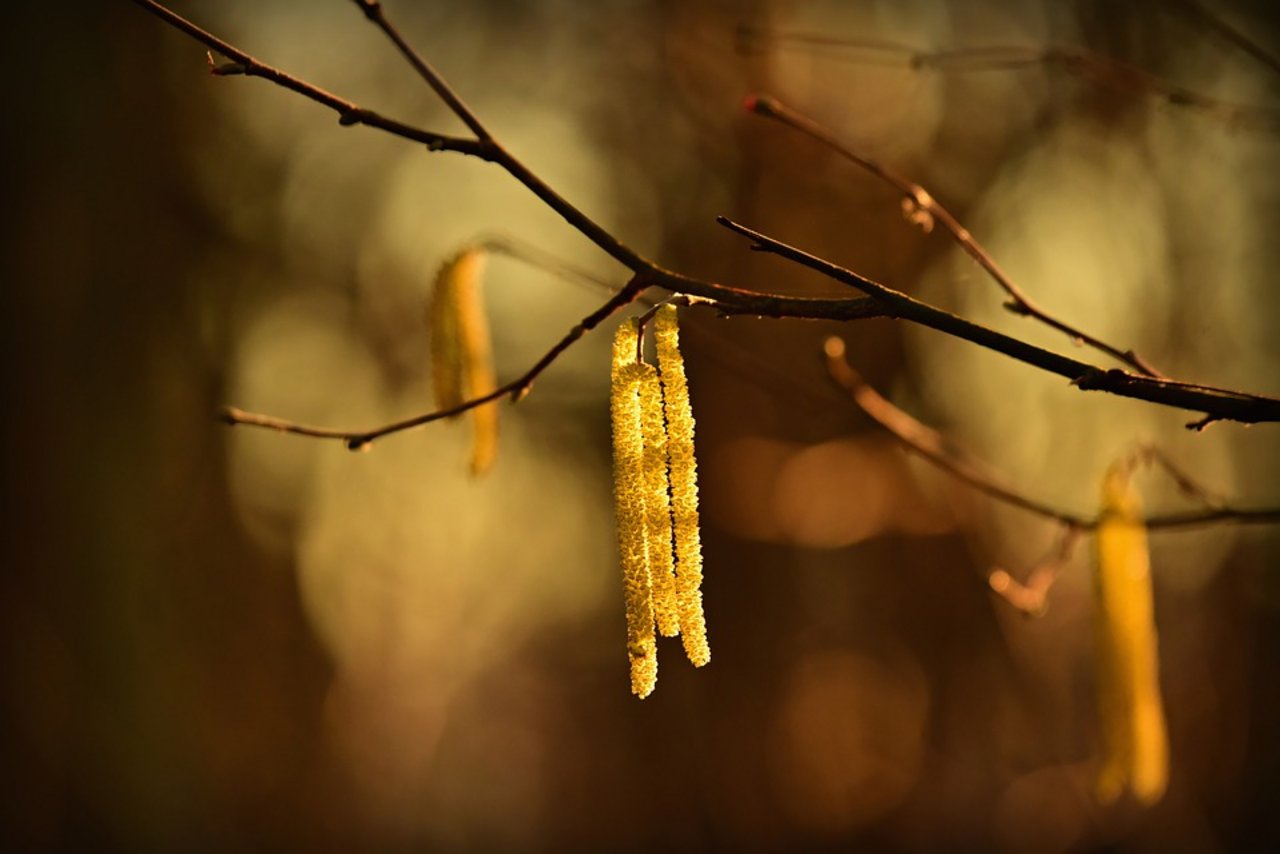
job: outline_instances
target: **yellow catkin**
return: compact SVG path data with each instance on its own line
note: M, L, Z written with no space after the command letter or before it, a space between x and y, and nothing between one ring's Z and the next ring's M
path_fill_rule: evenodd
M672 517L669 490L669 463L662 388L657 368L642 363L639 393L643 427L647 546L655 616L659 633L670 638L680 632L674 574Z
M614 341L611 377L611 410L615 507L620 555L622 566L632 692L642 698L648 696L656 686L657 668L656 641L646 534L646 491L640 387L644 366L636 362L637 326L635 319L628 319L618 328Z
M485 255L478 249L468 248L445 263L437 274L429 314L432 367L435 403L438 409L452 408L463 402L492 392L496 387L489 330L483 304L482 283ZM469 410L472 427L470 465L473 475L483 474L490 468L496 454L498 427L498 409L495 401Z
M701 594L702 562L698 516L698 501L694 447L694 425L686 376L678 338L677 312L674 306L666 305L657 310L654 323L659 367L663 389L667 429L674 541L676 560L676 590L680 632L686 653L693 664L700 667L708 663L710 658Z
M1168 773L1168 742L1158 677L1158 653L1147 537L1138 496L1130 482L1128 465L1116 464L1109 469L1102 484L1102 506L1097 538L1095 634L1100 722L1103 745L1103 766L1097 781L1097 795L1103 803L1113 802L1127 786L1141 804L1155 804L1165 792Z

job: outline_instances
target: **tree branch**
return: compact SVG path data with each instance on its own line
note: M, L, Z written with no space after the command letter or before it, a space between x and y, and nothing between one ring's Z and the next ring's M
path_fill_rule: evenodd
M230 59L231 63L211 66L211 72L218 76L249 76L262 78L337 112L342 126L361 125L379 129L400 137L424 144L431 150L444 150L483 157L483 149L476 141L427 131L384 117L265 63L202 29L154 0L132 0L138 5L217 53Z
M1099 525L1099 518L1061 510L1003 484L984 472L981 465L956 450L951 449L940 434L895 406L872 388L847 362L844 340L833 336L824 343L824 352L828 371L835 382L848 391L857 406L904 445L958 480L1006 504L1058 522L1071 530L1092 531ZM1205 509L1156 515L1145 519L1146 528L1160 530L1198 526L1223 522L1248 523L1280 523L1280 508L1244 509L1216 503ZM1189 479L1176 468L1170 469L1164 462L1146 455L1142 458L1159 461L1181 487Z
M903 43L792 32L778 33L748 26L740 29L740 43L746 50L768 43L820 53L824 52L845 60L880 66L895 66L914 71L927 70L948 73L1011 71L1035 67L1056 68L1095 85L1128 95L1148 97L1173 107L1196 110L1231 125L1269 132L1280 131L1280 111L1273 108L1232 103L1201 92L1177 85L1156 74L1087 49L1061 46L1033 46L995 45L943 50L927 50ZM1247 47L1236 32L1232 41L1261 61L1272 64L1260 51ZM1220 24L1214 28L1226 34L1228 28Z
M1157 377L1163 376L1154 367L1131 350L1122 350L1062 321L1040 308L1003 270L962 224L921 185L901 175L889 167L856 152L836 138L830 130L767 95L751 95L744 102L747 109L758 115L775 120L821 143L899 191L903 197L904 209L913 217L923 214L927 230L937 221L954 240L996 283L1011 298L1004 306L1014 313L1033 318L1065 334L1071 339L1100 351L1148 376Z
M514 403L529 393L535 379L564 351L614 313L637 299L647 287L641 281L634 279L573 327L531 367L524 374L484 395L466 401L456 406L423 414L365 431L345 431L305 425L272 416L248 412L232 407L226 408L222 414L223 421L230 424L265 428L281 432L312 437L344 440L350 450L366 450L377 439L450 417L509 395Z
M864 292L880 303L887 316L920 324L971 342L1068 379L1080 389L1106 391L1117 395L1206 414L1221 419L1252 423L1280 421L1280 399L1234 391L1215 387L1137 375L1116 369L1105 370L1027 343L922 302L724 217L717 217L721 225L752 240L752 250L778 255Z
M1251 422L1280 420L1280 399L1102 369L1022 342L918 301L727 220L721 222L756 241L757 248L787 257L864 291L869 297L826 299L767 294L691 278L666 269L634 251L561 196L495 140L435 70L413 51L385 18L378 0L354 0L367 16L386 33L443 100L479 137L473 140L437 134L385 118L268 65L207 32L153 0L134 0L140 7L233 61L214 70L222 75L239 74L261 77L339 112L341 124L366 124L427 145L431 149L469 154L501 166L569 224L634 274L630 284L575 328L520 379L452 410L428 413L370 431L348 432L299 425L276 418L229 409L223 414L227 421L312 436L344 439L353 447L362 447L377 438L437 420L508 394L521 397L540 372L594 325L650 287L661 287L694 301L711 302L723 313L842 321L887 316L910 320L976 343L1067 378L1082 389L1106 390L1119 395L1206 413L1197 426L1224 419Z

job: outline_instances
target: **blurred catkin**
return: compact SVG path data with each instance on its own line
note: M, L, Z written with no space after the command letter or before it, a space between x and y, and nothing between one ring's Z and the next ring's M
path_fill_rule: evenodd
M1146 530L1142 520L1140 500L1130 481L1130 466L1125 462L1111 465L1103 479L1101 513L1097 536L1095 633L1098 699L1103 746L1103 766L1097 782L1097 794L1101 802L1112 803L1127 786L1140 803L1151 805L1161 798L1166 788L1168 771L1168 744L1158 676L1157 634L1154 619L1153 595Z
M488 394L496 388L489 331L483 301L482 284L485 256L481 250L469 247L446 261L437 273L428 315L435 405L439 409L453 408L468 400ZM484 474L490 468L496 454L498 427L497 401L469 409L472 425L471 470L474 475Z

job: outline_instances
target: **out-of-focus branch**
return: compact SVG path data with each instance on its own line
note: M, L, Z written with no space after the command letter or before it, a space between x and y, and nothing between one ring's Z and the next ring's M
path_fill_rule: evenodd
M1219 120L1231 126L1270 132L1280 131L1280 109L1231 103L1202 92L1177 85L1154 73L1086 49L1061 46L1027 46L999 45L943 50L927 50L903 43L792 32L777 32L746 26L739 30L739 43L744 49L753 50L768 45L801 50L847 61L879 66L899 67L905 70L960 74L977 72L1012 71L1038 67L1056 69L1104 88L1132 96L1148 97L1177 108L1189 109ZM1262 61L1271 63L1255 50L1249 50L1235 32L1234 43Z
M1258 62L1266 66L1273 72L1280 74L1280 58L1261 46L1239 30L1208 10L1200 3L1195 0L1176 0L1171 4L1174 9L1179 9L1216 32L1226 40Z
M988 574L987 579L990 588L1023 614L1034 617L1042 616L1047 609L1049 592L1061 571L1070 559L1082 533L1079 528L1064 524L1058 543L1053 552L1031 570L1025 582L1020 582L1004 569L995 566Z
M963 225L922 186L887 166L855 151L837 138L834 133L812 119L788 107L776 99L766 95L752 95L746 99L745 106L750 111L788 126L823 144L899 191L903 197L904 210L916 221L930 229L935 222L941 225L954 240L995 282L1010 297L1004 306L1014 313L1033 318L1065 334L1073 340L1102 352L1148 376L1162 376L1153 366L1131 349L1123 350L1105 342L1057 318L1040 308L1004 271Z
M898 439L902 444L962 482L1002 502L1055 521L1070 529L1088 531L1096 529L1100 519L1056 508L1015 488L1003 484L980 464L949 445L937 431L920 422L887 400L868 384L846 360L844 340L832 336L823 344L828 371L835 382L849 392L856 405L866 414ZM1280 523L1280 508L1245 509L1232 507L1223 502L1203 509L1150 516L1145 519L1146 527L1153 530L1181 528L1228 522L1241 523ZM1139 455L1139 461L1160 461L1145 449ZM1179 471L1175 478L1181 487L1189 479Z
M1117 395L1206 414L1215 419L1252 423L1280 421L1280 399L1208 386L1133 374L1117 369L1105 370L1027 343L922 302L823 259L724 217L718 217L720 224L750 239L754 250L778 255L864 292L880 303L887 316L916 323L974 343L1067 379L1080 389L1105 391Z

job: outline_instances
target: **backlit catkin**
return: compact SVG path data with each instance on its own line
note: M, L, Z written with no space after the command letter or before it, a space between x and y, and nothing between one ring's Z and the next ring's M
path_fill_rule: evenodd
M1097 534L1095 634L1100 722L1103 745L1103 766L1097 782L1097 794L1101 802L1112 803L1127 786L1141 804L1155 804L1165 792L1168 772L1168 742L1158 677L1158 654L1147 538L1138 495L1130 483L1128 465L1116 464L1109 469L1103 480L1101 513Z
M647 543L646 490L640 386L645 367L637 362L637 324L633 318L621 323L615 335L611 375L611 409L615 507L620 555L622 566L632 692L643 699L656 685L657 668L656 643Z
M672 516L669 492L669 463L662 388L657 369L651 365L641 363L640 402L642 416L646 514L646 537L655 616L659 633L670 638L678 634L680 628L674 576Z
M663 388L670 470L671 496L676 567L676 591L680 630L686 654L695 666L704 666L710 659L701 594L702 564L698 518L698 502L694 448L694 425L686 376L678 338L677 312L674 306L664 305L655 314L655 337L659 369Z
M431 352L434 396L437 409L447 409L491 392L496 388L489 331L484 310L481 284L485 259L482 251L473 248L464 250L443 264L436 277L428 319L431 337ZM474 475L484 474L490 467L497 452L498 410L495 402L469 409L472 425L471 470Z

